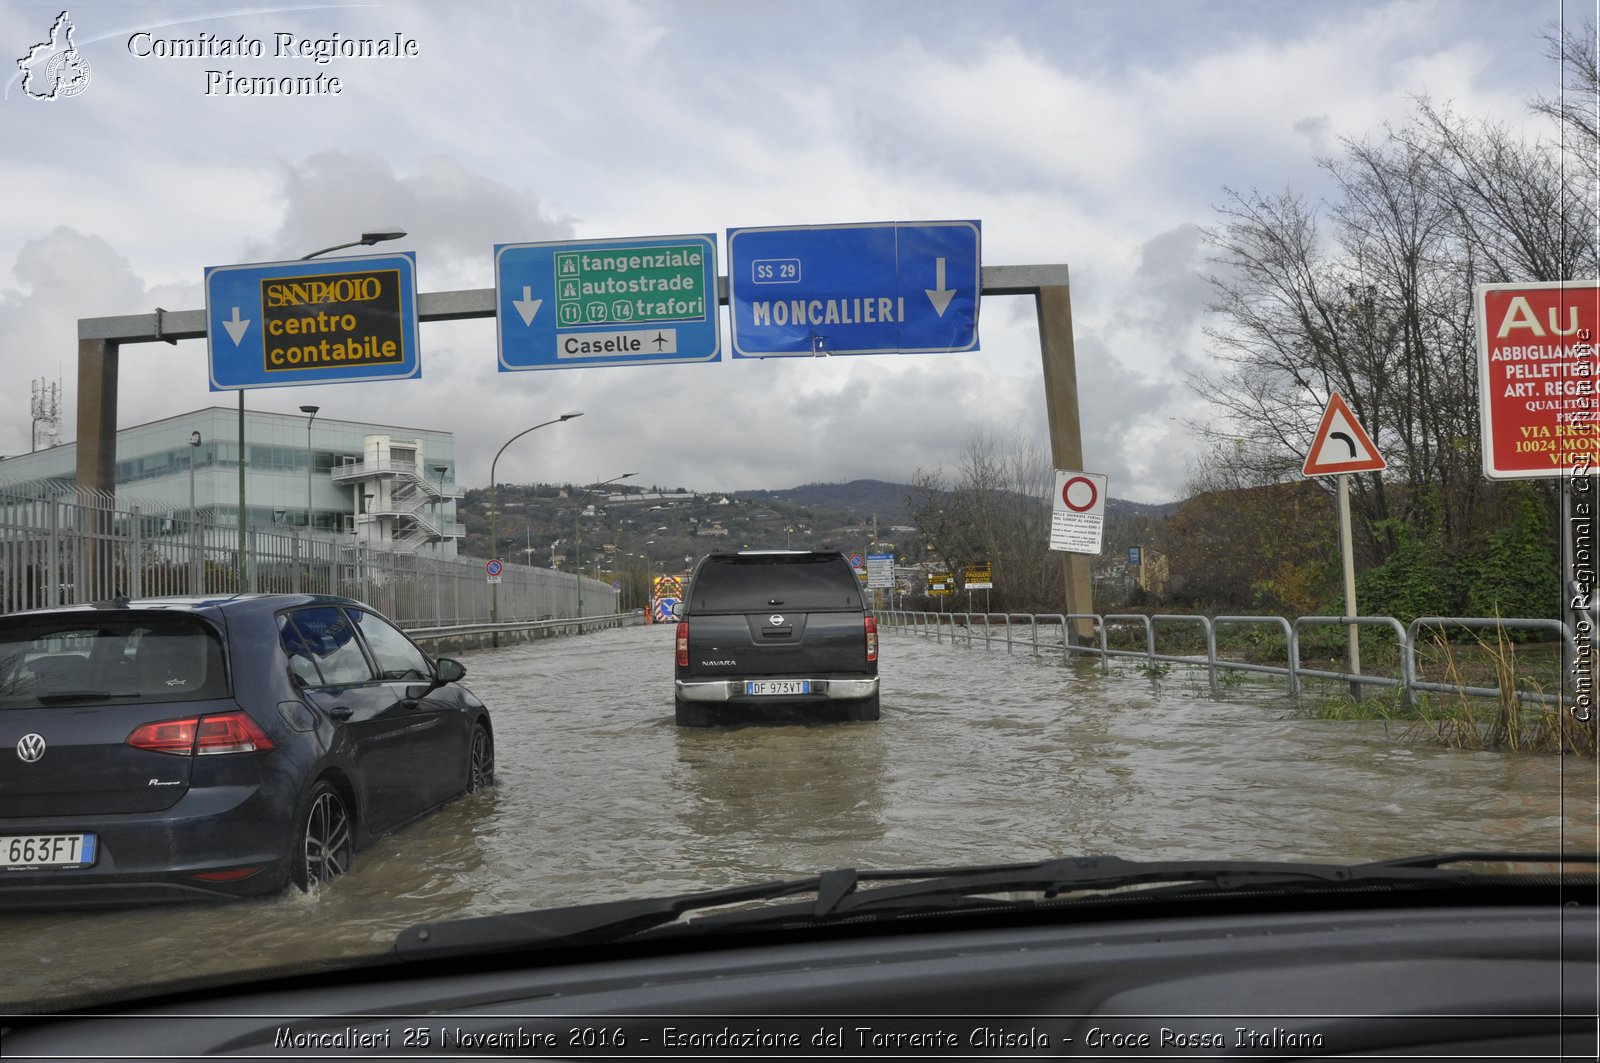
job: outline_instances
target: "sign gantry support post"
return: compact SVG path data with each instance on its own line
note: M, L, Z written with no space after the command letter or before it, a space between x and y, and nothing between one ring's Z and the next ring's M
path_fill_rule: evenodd
M984 267L983 272L984 294L1031 294L1035 297L1053 469L1084 469L1068 270L1065 265L1023 267ZM1072 614L1094 613L1089 554L1063 553L1063 579L1068 612ZM1068 625L1077 645L1093 638L1093 623L1082 618Z
M158 309L154 313L78 319L79 365L77 480L79 487L111 494L115 489L115 455L119 354L121 344L207 338L206 310L166 311ZM1068 273L1065 264L982 266L982 294L1034 296L1037 317L1052 460L1055 468L1083 468L1083 460ZM482 288L417 294L417 321L424 322L496 317L496 288ZM1088 555L1063 554L1063 577L1069 613L1085 614L1094 612ZM1079 641L1092 637L1092 622L1081 619L1074 624ZM727 276L719 277L719 305L728 304Z

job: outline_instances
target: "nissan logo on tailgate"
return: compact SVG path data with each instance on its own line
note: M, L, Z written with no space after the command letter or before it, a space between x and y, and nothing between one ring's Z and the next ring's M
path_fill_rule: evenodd
M42 759L46 749L46 743L43 737L37 733L30 733L23 736L16 745L16 753L24 763L35 763Z
M769 624L774 627L781 626L784 622L784 617L780 614L773 614L769 619Z

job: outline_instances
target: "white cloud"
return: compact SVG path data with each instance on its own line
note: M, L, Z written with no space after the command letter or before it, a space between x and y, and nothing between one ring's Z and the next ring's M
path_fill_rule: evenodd
M235 13L144 2L74 11L95 78L83 95L49 104L9 97L0 107L9 145L0 176L16 199L0 226L0 370L15 382L65 369L72 432L77 318L200 306L205 266L294 257L387 224L407 228L423 291L489 287L494 243L720 231L728 227L894 219L981 218L987 264L1066 263L1071 268L1086 465L1113 475L1113 493L1150 502L1175 495L1192 445L1173 420L1197 413L1183 370L1203 364L1204 252L1196 238L1223 186L1321 189L1314 156L1406 116L1412 95L1425 91L1464 112L1526 122L1522 105L1550 75L1538 37L1558 9L1508 0L1283 5L1245 0L1222 4L809 2L786 6L715 2L392 4ZM587 416L541 433L506 458L517 479L591 480L630 470L658 483L730 490L869 476L893 479L952 463L975 424L1045 433L1032 300L996 297L983 305L981 352L941 356L813 359L505 374L495 371L492 321L424 326L422 381L259 392L250 405L284 411L314 400L331 416L380 419L456 432L467 482L485 482L493 450L523 427L573 407ZM421 47L416 59L139 59L126 53L127 34L142 27L169 37L271 35L411 36ZM204 344L141 344L125 353L119 421L127 425L224 400L205 387ZM206 69L256 76L335 74L345 83L340 96L296 99L206 96ZM0 403L0 453L26 446L25 386ZM34 9L11 9L14 37Z

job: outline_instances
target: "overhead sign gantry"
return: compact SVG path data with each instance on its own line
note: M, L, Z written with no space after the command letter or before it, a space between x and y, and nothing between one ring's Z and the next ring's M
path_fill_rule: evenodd
M213 354L213 386L240 388L419 375L414 361L392 366L386 338L415 360L415 322L495 317L502 334L502 368L545 368L568 364L637 364L643 351L580 352L564 361L546 344L546 355L503 345L513 322L532 332L544 327L561 334L540 313L558 305L553 283L508 274L501 254L496 288L415 293L413 256L402 255L398 337L384 335L337 300L321 307L296 311L268 316L259 285L271 279L268 268L326 279L343 272L351 282L343 296L357 295L354 285L377 260L365 258L222 267L208 271L206 309L79 319L77 484L81 489L114 491L117 382L122 344L204 338ZM1065 265L981 266L977 221L812 227L784 232L885 229L894 235L877 263L894 262L892 288L856 281L835 286L792 289L781 317L788 329L805 315L804 341L798 348L773 351L749 330L750 344L735 356L974 350L979 295L1030 295L1035 300L1053 466L1078 469L1082 462L1068 275ZM787 259L811 284L848 270L837 245L818 254L802 235L793 244L762 248L753 229L729 231L755 281L763 258L778 278ZM1087 555L1064 557L1066 593L1071 614L1092 613ZM706 240L704 298L709 323L720 317L711 299L728 299L718 288L713 237L660 238L676 244ZM301 350L299 370L270 370L264 321L276 321L275 340ZM571 326L568 332L638 334L637 319L625 324L610 319ZM831 342L868 325L879 330L893 325L895 336ZM677 356L686 353L683 325L651 320L649 326L679 328ZM780 312L769 305L759 327L777 323ZM591 312L580 291L575 311L587 320ZM699 360L715 361L721 350L701 347ZM1089 637L1087 622L1077 623L1077 637ZM304 349L314 341L316 356L308 363ZM802 307L795 307L796 291L808 291ZM339 375L364 365L361 378ZM758 328L754 306L749 307L751 329ZM541 294L535 283L551 285L552 294ZM635 247L640 240L602 242Z

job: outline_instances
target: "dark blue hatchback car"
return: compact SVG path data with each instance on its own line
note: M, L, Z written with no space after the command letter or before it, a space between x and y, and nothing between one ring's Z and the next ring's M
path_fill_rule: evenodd
M356 848L462 793L493 784L493 734L487 708L460 683L466 669L452 658L432 659L387 619L358 601L292 593L203 599L146 599L0 615L0 907L77 907L272 893L292 882L304 889L346 871Z

